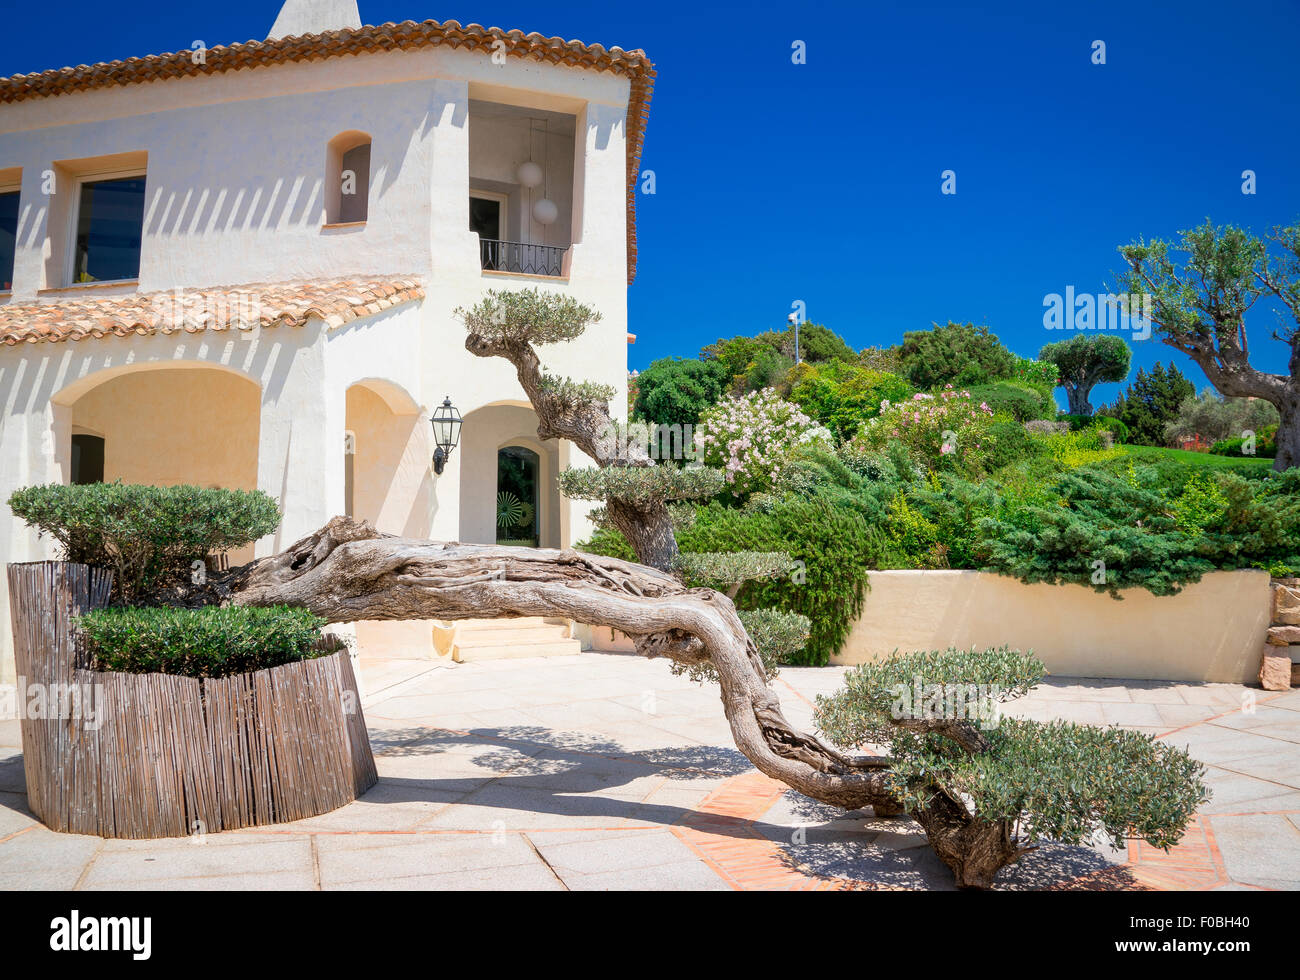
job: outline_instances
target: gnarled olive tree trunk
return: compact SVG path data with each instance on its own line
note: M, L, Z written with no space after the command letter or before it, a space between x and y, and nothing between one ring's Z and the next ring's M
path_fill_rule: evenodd
M785 719L754 647L727 596L708 589L689 589L667 573L617 559L557 550L436 542L381 535L365 523L337 516L320 530L300 540L284 552L233 570L219 588L225 599L234 604L260 606L283 604L305 607L329 621L497 618L537 616L563 617L586 624L610 626L634 638L638 652L649 657L666 657L683 664L711 661L719 678L724 710L738 748L761 771L812 798L850 809L871 805L883 814L900 812L886 785L887 760L877 757L849 757L811 735L795 731Z

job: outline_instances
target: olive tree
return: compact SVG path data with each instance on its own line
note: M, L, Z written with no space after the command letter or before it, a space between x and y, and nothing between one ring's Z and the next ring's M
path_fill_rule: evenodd
M572 496L605 500L605 520L623 532L642 564L574 551L426 541L383 535L366 523L339 516L282 552L231 571L210 587L224 603L303 606L328 621L556 617L613 628L631 637L639 655L664 658L693 676L716 678L735 744L758 770L811 798L851 810L872 806L879 816L911 811L962 885L987 886L998 869L1022 851L1008 829L1021 795L970 815L961 794L975 786L943 770L945 754L934 745L934 776L917 767L918 753L891 755L861 744L860 703L844 700L843 719L830 709L821 723L829 734L854 748L843 750L790 725L771 686L769 669L729 595L690 583L721 585L734 595L743 580L784 573L788 557L766 553L681 558L677 550L671 501L710 496L722 487L721 475L705 468L657 464L636 444L608 436L618 429L608 410L609 388L551 377L544 371L534 345L574 340L599 316L582 303L534 291L491 294L472 309L458 311L468 327L467 348L476 354L509 359L536 412L539 438L568 438L595 461L595 467L567 471L561 487ZM1174 839L1191 794L1179 790L1180 757L1151 749L1145 757L1120 745L1074 760L1097 763L1096 798L1066 800L1093 808L1046 829L1069 836L1093 814L1117 826L1126 819L1155 844ZM997 760L1025 785L1047 758L1024 748L1019 755L983 751L987 735L943 722L922 728L900 727L922 739L945 738L987 763ZM973 683L1001 677L1008 690L1021 691L1037 679L1030 669L975 661L952 668ZM1159 798L1128 788L1110 772L1116 763L1148 763L1148 780L1164 778L1167 791ZM748 621L777 642L797 642L798 623L758 610Z
M1118 248L1129 267L1121 279L1121 286L1131 294L1151 294L1153 309L1151 317L1164 343L1190 356L1224 397L1257 397L1274 404L1280 415L1274 469L1283 470L1300 465L1300 222L1275 229L1263 240L1234 225L1216 226L1207 219L1200 227L1180 232L1180 241L1143 240ZM1282 326L1271 335L1290 347L1286 374L1267 372L1253 366L1245 321L1247 312L1266 294L1280 302L1285 310Z
M1123 381L1127 376L1131 361L1131 350L1122 338L1111 334L1086 334L1080 333L1068 339L1047 344L1040 350L1037 360L1053 364L1058 372L1059 382L1066 390L1069 413L1073 415L1091 415L1093 410L1089 400L1090 393L1098 383Z
M844 746L879 745L891 758L886 780L962 887L990 887L998 871L1046 840L1077 845L1104 835L1113 843L1135 837L1164 849L1179 840L1197 807L1209 797L1202 780L1204 768L1184 751L1139 732L1054 721L1049 723L1002 717L1000 705L1023 695L1040 681L1046 670L1036 657L1004 648L984 650L949 650L898 655L852 669L837 694L818 697L817 723L831 740Z

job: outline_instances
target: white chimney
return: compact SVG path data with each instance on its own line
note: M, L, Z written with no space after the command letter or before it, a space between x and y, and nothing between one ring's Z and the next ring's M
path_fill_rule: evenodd
M356 0L285 0L273 26L266 39L271 40L306 34L315 34L348 28L362 27Z

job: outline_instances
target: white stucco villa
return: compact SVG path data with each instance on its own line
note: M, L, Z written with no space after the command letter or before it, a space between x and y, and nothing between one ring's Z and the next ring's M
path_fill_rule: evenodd
M2 503L14 488L37 483L113 481L261 489L281 502L282 528L248 551L268 555L342 512L370 520L382 531L448 540L566 546L587 534L587 505L559 498L555 473L582 460L568 444L537 441L535 419L508 363L470 356L453 309L476 302L488 288L540 287L567 292L599 309L604 317L581 341L545 351L553 373L612 384L626 403L627 288L635 272L634 190L654 70L643 53L447 21L362 26L353 0L288 0L266 40L0 79L0 564L54 556ZM436 473L431 415L448 398L464 418L458 446ZM0 682L14 680L7 589L0 587ZM498 493L513 494L509 527L498 524Z

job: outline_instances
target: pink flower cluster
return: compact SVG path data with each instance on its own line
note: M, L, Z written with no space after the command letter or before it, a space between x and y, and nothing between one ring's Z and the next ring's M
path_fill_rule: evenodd
M968 390L957 391L949 385L937 395L918 393L905 402L898 404L882 401L880 414L864 430L862 437L869 447L879 449L889 440L900 440L934 458L942 456L962 457L971 450L978 449L980 432L995 413L986 402L975 403Z

